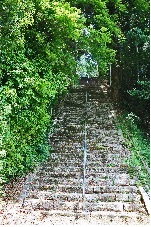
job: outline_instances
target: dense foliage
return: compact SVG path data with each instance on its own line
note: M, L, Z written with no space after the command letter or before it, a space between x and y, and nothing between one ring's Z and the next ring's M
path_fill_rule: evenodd
M143 131L139 126L138 128L138 121L141 121L140 120L137 116L132 113L128 113L124 112L121 114L120 112L118 115L118 128L122 130L124 138L125 138L125 142L124 146L126 146L130 149L131 153L131 158L125 160L127 164L128 163L129 167L129 171L131 175L137 177L137 183L143 186L149 193L150 187L150 142L148 137L147 139Z
M0 103L1 117L0 134L1 144L0 142L1 167L1 173L5 179L24 174L32 168L38 162L43 160L49 153L48 139L47 139L52 120L50 114L50 110L57 101L60 94L66 91L69 86L75 83L76 78L74 74L76 62L71 44L76 42L79 38L82 32L84 20L80 14L80 10L70 6L70 4L59 1L23 1L15 0L9 1L5 0L0 3L1 5L0 11L1 15L1 65L0 84L1 82Z
M116 90L118 86L120 96L120 100L122 103L122 107L126 108L130 112L132 112L140 118L144 129L149 133L149 121L150 91L150 57L149 59L150 52L149 41L150 43L149 33L150 35L149 28L149 0L129 0L124 1L126 9L122 13L117 11L115 8L115 12L117 12L120 23L120 27L125 37L125 41L121 43L116 43L117 55L117 59L118 71L116 71L117 79L115 84Z
M142 105L146 110L144 119L148 119L149 82L149 27L149 4L147 0L133 0L129 1L125 0L49 0L4 0L0 2L0 36L1 40L0 77L0 162L1 174L0 178L4 180L24 174L33 168L38 162L43 160L49 155L48 134L53 124L51 113L60 96L68 90L73 84L77 83L78 79L76 65L82 56L93 56L93 60L89 59L96 66L100 77L106 77L108 72L109 66L112 62L113 67L112 84L114 94L118 94L117 89L121 92L123 99L128 107L133 109L140 117L144 115Z

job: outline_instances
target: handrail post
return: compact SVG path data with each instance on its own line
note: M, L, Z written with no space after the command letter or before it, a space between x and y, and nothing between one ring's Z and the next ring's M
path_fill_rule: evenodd
M111 87L112 79L111 80L112 73L112 63L108 63L110 64L110 82L109 83Z

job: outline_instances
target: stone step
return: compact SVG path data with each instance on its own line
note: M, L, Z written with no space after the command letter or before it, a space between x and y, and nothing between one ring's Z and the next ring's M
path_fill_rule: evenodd
M53 162L49 164L48 163L49 167L45 162L45 165L41 166L40 170L38 173L44 174L46 173L48 175L55 173L57 174L57 173L61 172L61 174L67 174L69 171L72 175L72 171L74 173L79 170L81 170L82 173L83 171L83 163L80 161L76 160L75 163L71 163L67 160L63 162L56 162L56 164L52 164L55 162ZM103 176L111 174L117 174L128 173L128 169L126 167L118 166L112 166L110 165L109 167L105 166L93 167L86 166L86 175L89 176L96 177ZM134 170L135 172L135 167Z
M53 187L56 183L56 187L59 185L66 187L66 186L70 188L71 184L73 186L78 186L82 187L83 183L83 173L81 172L79 172L79 174L72 173L70 174L68 173L64 174L56 173L52 172L54 173L48 175L44 174L45 175L40 174L40 176L35 176L35 177L32 182L32 184L43 185L47 185L52 184ZM102 193L102 187L115 186L119 187L120 186L124 186L122 187L129 186L134 186L136 185L136 181L134 179L124 178L121 176L114 177L115 175L114 176L113 174L114 180L110 175L110 179L107 175L104 175L104 178L98 177L98 175L97 175L94 177L93 178L90 174L89 178L87 175L86 182L86 192L87 190L89 194L91 192L98 193ZM64 176L65 178L62 177Z
M110 131L108 131L105 135L103 131L104 131L104 127L103 129L99 128L91 128L91 125L90 128L88 124L86 128L87 136L88 137L92 135L94 138L95 136L99 137L99 135L101 139L109 139L109 138L113 140L114 139L119 139L119 137L117 131L114 131L117 133L110 133ZM93 124L92 125L93 127Z
M116 156L110 157L104 155L103 157L103 154L101 159L98 158L98 160L96 156L96 158L92 158L94 159L89 163L89 160L86 162L90 164L87 165L90 166L94 166L92 167L98 166L99 168L100 164L102 167L103 165L108 166L112 166L110 167L115 166L119 166L119 165L124 163L123 158L119 156L120 157ZM92 164L95 163L94 165ZM101 163L102 161L102 165Z
M79 141L73 141L69 140L71 141L60 141L62 145L63 146L67 146L65 147L70 148L74 146L74 147L81 148L81 146L83 143L83 141L77 142ZM57 142L56 143L57 145ZM59 143L59 145L60 145L60 144Z
M75 115L79 116L80 114L80 116L85 113L85 109L83 109L83 106L78 107L74 108L76 107L64 107L66 106L62 107L59 113L58 112L58 116L60 113L61 117L63 112L65 116L69 115L73 116L71 115L74 115L77 116Z
M55 179L64 178L62 179L66 178L64 179L69 178L77 178L81 179L83 176L83 171L78 168L69 169L71 168L67 169L68 170L63 172L59 171L59 169L54 170L50 170L52 171L48 173L50 174L49 177L57 178ZM45 171L44 169L42 173L42 170L41 173L37 174L37 177L39 174L39 179L41 175L43 178L43 172Z
M52 191L39 191L35 190L35 191L30 192L26 198L30 198L39 199L41 198L47 200L51 200L58 201L56 200L67 201L78 201L82 200L83 196L82 193L68 193L64 192L64 193L59 192L57 193L58 192L53 193Z
M104 202L114 202L116 201L121 202L119 201L126 202L140 202L141 200L141 195L136 193L129 192L117 193L113 193L114 192L110 193L92 194L85 194L85 201L88 202L95 202L99 201ZM72 201L76 200L80 201L83 197L82 193L65 193L67 192L61 193L54 193L50 191L33 191L25 198L43 199L47 200L51 200L56 201L56 200L67 201Z
M78 129L80 133L83 129L83 126L78 124L80 123L78 122L74 122L70 121L72 122L69 121L65 126L66 130L69 130L69 133L72 129L74 132L74 130L78 131Z
M74 171L74 169L77 171L79 169L83 170L84 166L83 161L83 154L81 159L77 157L77 158L72 157L68 156L71 158L65 157L67 158L63 157L63 158L56 156L57 157L50 160L50 161L44 164L43 165L41 168L42 172L48 172L49 175L49 173L55 171L53 172L59 171L64 172L64 168L65 170L65 172L72 171ZM125 170L119 168L119 165L116 165L105 160L106 164L106 167L104 162L103 161L105 159L102 159L102 162L100 160L96 159L96 163L95 160L89 161L87 161L86 166L86 173L93 176L96 174L104 173L106 174L110 173L117 174L117 172L120 174L124 172L126 173L129 171L127 170L123 171ZM114 167L113 169L110 167ZM119 163L117 164L120 164L120 160ZM49 165L48 167L46 166Z
M114 185L135 185L135 180L128 177L128 174L122 174L116 175L118 174L114 173L109 175L105 174L99 174L92 176L93 175L87 176L86 174L86 186L93 185L97 185L101 183L105 183L109 185L111 184ZM78 185L82 185L83 181L83 177L81 176L80 178L79 176L75 177L70 177L72 176L67 177L69 175L66 175L66 177L67 178L63 179L61 174L61 179L59 178L60 176L60 172L57 177L54 177L54 172L51 176L51 174L46 174L44 173L34 177L33 182L42 182L44 185L44 183L48 184L47 183L66 184Z
M52 200L37 199L33 199L29 198L30 199L26 199L24 203L24 207L26 207L30 208L30 207L34 210L58 210L58 209L63 211L67 211L68 210L73 211L73 212L78 210L82 210L83 202L79 203L79 201L74 201L76 200L72 201L68 202L69 201L63 202L65 201L56 200L56 201L52 199ZM78 206L80 205L81 207Z
M109 211L122 212L124 211L129 212L140 212L146 214L146 212L143 205L139 202L134 202L136 203L132 202L102 202L98 201L97 203L91 201L91 203L85 203L85 210L90 211L88 212L97 211L107 211L111 212Z
M75 176L76 171L78 175L80 172L82 175L83 171L83 167L81 171L79 171L79 167L80 168L77 163L77 165L68 166L65 168L61 169L58 162L58 166L55 167L55 169L50 166L49 164L45 163L45 165L41 166L38 172L38 174L42 174L46 173L51 175L52 174L57 174L63 177L69 174ZM127 170L126 166L112 166L106 167L108 166L91 167L91 168L87 166L86 169L86 175L88 176L97 177L97 175L104 174L104 173L107 174L111 173L115 174L128 173L128 168Z
M92 193L96 194L109 193L114 193L118 194L123 193L128 193L126 194L133 193L138 194L138 189L136 185L127 185L123 186L119 185L112 185L114 186L108 185L104 185L106 186L90 186L86 188L86 193L89 194L94 194Z
M99 100L97 97L88 97L88 104L90 101L91 104L96 103L94 104L98 103L96 104L103 103L110 102L110 100L109 102L107 98L101 98L100 96Z
M122 155L121 157L119 154L119 156L111 157L104 154L100 155L92 155L87 157L86 166L90 168L93 167L104 167L109 166L107 167L120 166L118 165L123 163ZM45 166L49 163L50 166L54 166L54 163L56 167L57 163L60 167L64 161L64 164L68 166L73 165L71 166L77 165L81 166L81 165L83 162L84 155L82 151L77 157L71 154L66 154L65 156L63 153L61 157L61 154L56 154L56 155L51 157L46 163L42 165ZM61 164L61 165L59 164L60 162Z
M49 141L52 145L54 145L52 144L59 146L57 145L62 145L63 143L64 147L67 143L68 146L76 146L77 141L78 142L82 144L81 141L83 141L84 136L83 135L81 136L75 136L75 138L73 133L72 135L72 131L70 134L69 132L67 136L62 136L61 138L61 136L57 138L58 137L52 138L50 138ZM76 142L75 143L75 144L72 143Z
M76 152L78 153L82 151L83 149L83 142L82 140L80 144L80 142L76 144L77 143L71 144L73 143L68 144L63 141L61 142L63 143L56 142L53 144L50 143L50 145L52 149L51 148L51 153L55 153L58 154L56 153L60 154L58 153L67 154L76 153Z
M87 117L87 124L90 124L90 126L92 122L92 126L94 122L95 123L99 125L100 127L103 123L103 125L111 125L113 124L114 126L115 122L114 117L110 117L110 114L109 114L105 116L104 115L102 112L102 117L95 117L97 116L93 114L92 117L90 114L92 113L88 114L87 113L86 119Z
M79 170L82 174L83 172L83 164L82 162L80 167L80 165L72 166L68 166L63 163L62 165L53 168L49 167L44 169L41 168L37 173L40 178L44 178L43 177L50 179L55 173L55 177L56 175L57 174L61 176L71 173L71 175L72 177L72 173L78 172ZM120 173L118 170L118 174L117 176L117 172L112 170L113 169L107 169L101 172L91 172L86 171L86 180L90 180L95 182L96 181L102 179L102 180L105 179L111 180L109 179L117 180L117 179L122 181L125 180L130 179L130 178L129 174L122 171Z
M102 158L101 160L97 159L93 161L87 161L86 166L88 168L92 168L90 167L94 168L106 166L111 167L115 166L114 167L118 166L117 167L121 165L119 164L123 164L123 160L118 158L118 160L116 157L113 159Z
M51 173L51 172L64 171L65 168L66 170L66 172L73 171L75 172L74 169L77 171L80 170L78 171L83 171L83 162L81 161L76 160L75 163L71 162L68 162L67 160L63 162L62 160L61 164L58 160L58 162L52 162L50 163L48 168L42 167L41 168L42 172L41 170L41 174L45 174L47 175Z
M73 177L59 178L55 177L57 178L50 176L41 176L39 177L35 177L32 182L34 184L38 183L40 185L48 184L52 184L52 185L56 184L56 186L62 184L60 185L65 185L65 186L67 185L78 186L82 187L83 183L83 179L78 177L77 178Z
M94 186L89 186L89 188L87 187L85 196L88 201L91 199L95 201L97 198L105 200L107 196L108 200L112 199L116 199L118 201L124 201L129 198L128 197L132 198L133 195L133 201L137 201L140 199L140 195L137 187L135 186L100 186L102 187ZM32 190L28 193L28 197L38 198L40 197L44 198L51 197L59 198L63 199L68 198L69 201L71 197L72 198L78 198L76 199L82 198L82 187L79 187L79 193L78 191L74 192L70 192L70 193L65 190L61 191L58 191L57 186L56 188L54 184L52 185L45 185L41 186L39 185L35 185L35 187L32 185ZM70 184L69 187L71 187Z
M119 145L118 140L115 144L113 141L115 140L106 141L108 140L102 140L95 138L94 138L89 139L88 137L86 142L87 148L86 146L88 154L90 151L103 150L118 150L116 151L124 150L120 144ZM84 135L80 141L79 137L77 140L73 139L74 140L70 139L60 140L55 139L54 141L50 139L51 146L52 146L57 149L57 148L61 150L64 149L73 149L74 147L74 151L75 151L80 148L82 149L83 148L84 140ZM101 145L102 146L96 145L100 143L101 140ZM126 149L125 151L127 151Z
M75 147L76 146L78 147L82 145L84 139L84 135L75 136L74 138L75 131L74 133L71 132L69 133L65 136L66 135L58 135L58 138L57 136L55 137L49 138L49 142L51 146L55 146L59 148L58 144L59 145L66 146L70 147L73 146Z
M81 131L84 127L84 122L85 118L84 116L76 119L68 118L70 117L66 116L67 118L61 122L62 129L68 133L69 131L69 134L71 130L75 130L81 132Z
M58 183L60 184L54 184L50 183L46 184L45 182L43 185L42 181L40 184L38 180L36 185L36 183L34 184L32 184L32 190L37 190L37 189L41 191L51 191L56 193L60 193L64 192L69 193L81 193L82 195L82 183L81 186L79 182L79 185L65 184L67 185L62 184Z
M58 192L75 193L82 193L83 188L82 183L82 179L80 184L80 180L79 180L79 184L76 183L68 184L68 180L66 184L64 184L60 183L62 182L58 182L58 184L54 183L53 185L52 180L50 183L46 183L42 181L40 183L39 179L37 182L32 183L32 187L33 189L46 190L50 190L54 192ZM91 185L89 184L86 185L85 189L85 193L88 194L99 194L113 192L113 189L117 192L119 193L122 189L121 190L121 186L123 187L123 191L124 191L128 188L124 188L129 186L131 189L132 190L135 185L136 187L136 184L123 184L121 183L115 184L110 181L102 180L103 181L99 181L96 185L95 183ZM83 178L79 176L79 179L81 179ZM128 189L130 190L129 187Z
M105 211L92 211L91 213L87 212L84 211L80 213L78 211L77 213L70 211L66 211L56 210L54 211L50 210L52 211L47 211L44 213L48 218L46 219L46 223L49 223L49 220L53 220L53 217L56 217L54 224L63 224L65 223L70 225L71 223L76 224L80 224L85 226L94 225L99 225L97 224L104 225L102 224L106 225L106 224L110 225L117 224L115 225L123 224L121 225L128 224L149 224L149 218L146 217L146 215L142 214L141 218L139 212L127 212L125 211L121 212L109 211L111 212ZM59 217L59 222L58 220L57 216Z
M96 201L98 202L93 201L89 202L85 201L85 203L83 203L82 198L80 198L76 200L74 199L70 201L65 201L50 199L42 199L44 198L38 199L34 199L28 198L30 199L26 199L24 203L24 207L32 208L34 210L61 210L66 211L68 210L74 212L82 212L84 205L84 208L86 212L99 211L105 211L124 212L122 211L131 212L140 212L146 214L146 212L143 206L140 202L135 203L133 202L110 202L106 202Z
M95 136L93 135L100 135L102 139L106 138L109 139L109 137L118 138L118 132L115 130L107 130L105 135L105 133L103 132L106 132L98 127L97 129L96 127L94 128L90 127L94 125L87 125L86 128L87 132L87 136L91 135Z
M83 159L83 155L84 155L83 149L77 148L76 151L75 149L73 153L71 148L71 150L66 150L68 149L61 151L57 150L57 152L55 151L56 152L51 152L50 156L48 160L48 161L52 162L50 161L54 161L58 158L61 163L61 159L60 161L61 157L63 157L65 162L65 158L66 159L70 161L69 157L70 158L76 159L74 158L79 159Z
M68 137L68 133L70 134L72 132L65 127L63 127L63 128L55 130L55 133L51 134L50 137L51 138L64 137ZM73 133L74 138L75 137L79 137L83 136L84 132L82 131L78 131L80 132ZM66 132L67 134L65 134Z
M86 190L86 194L94 194L92 193L96 194L109 193L117 193L115 194L119 193L117 194L124 193L138 193L138 187L137 189L136 185L128 185L122 186L124 185L107 185L97 186L93 185L95 186L87 186Z
M119 144L114 144L113 142L109 143L105 142L102 141L100 146L99 143L100 145L100 140L98 140L95 138L96 139L87 140L86 146L87 150L87 153L91 153L89 152L96 153L102 153L102 151L107 151L112 153L119 152L126 154L131 153L126 149L125 149ZM63 150L63 152L68 153L72 153L69 151L73 151L75 153L76 151L83 150L84 141L83 137L82 139L78 144L78 140L74 142L74 140L73 139L73 143L68 141L52 141L51 144L56 151L56 153L60 153L57 151L61 150L59 151Z
M62 135L66 132L67 133L71 133L71 131L76 131L77 133L77 135L82 135L85 128L84 127L85 118L84 118L80 121L78 119L78 122L73 121L67 122L65 121L61 123L61 127L59 128L55 128L55 130L53 134L51 135L53 136ZM98 126L99 125L94 123L96 122L92 122L92 126L91 124L86 124L87 135L88 134L92 133L95 134L93 133L100 135L105 136L104 131L105 133L104 129L102 129ZM113 135L114 137L113 131L117 136L117 131L115 130L114 132L113 129L111 133L110 134L111 129L110 131L106 131L106 136ZM80 122L80 126L79 125ZM104 122L103 124L105 124Z
M125 179L119 177L118 179L118 177L114 179L111 178L111 179L106 178L108 179L104 179L94 180L95 179L89 180L89 179L87 180L86 178L86 191L87 189L87 184L89 188L89 185L92 185L92 187L96 187L100 188L102 186L129 186L127 185L135 186L136 184L136 180L127 178ZM97 191L97 188L94 190Z
M124 149L122 145L119 143L109 143L103 142L100 140L93 140L92 142L88 141L86 145L87 145L87 151L88 155L91 151L92 155L94 153L102 153L102 151L108 151L108 153L114 154L115 152L119 152L127 154L131 152L130 151L126 149Z
M119 194L121 193L103 193L101 194L86 194L85 199L85 201L90 203L91 202L99 202L97 201L106 202L121 202L119 201L126 202L140 202L141 198L141 195L140 194L125 193Z
M97 127L101 130L115 130L116 128L116 126L112 124L108 124L102 123L99 124L95 122L92 122L88 121L87 124L90 128L91 126L94 127L96 126L97 129Z
M113 173L119 175L117 174L124 173L128 173L128 170L126 170L126 171L119 166L113 166L113 169L112 166L106 167L105 169L105 166L103 167L104 166L100 167L102 166L98 167L91 167L91 168L87 166L86 169L86 175L88 176L92 176L94 177L100 174L101 173L110 174L108 173Z
M87 161L93 160L92 161L96 160L107 159L109 160L120 159L122 158L123 161L123 158L128 157L128 156L127 152L123 149L115 149L111 147L107 148L108 147L103 147L103 146L99 148L99 146L97 146L98 149L96 150L91 151L91 154L88 149L87 154Z
M100 180L101 178L102 180L106 179L110 180L111 179L116 181L117 179L122 181L122 180L126 181L124 180L130 179L130 178L129 174L125 173L126 172L122 173L118 172L118 176L117 173L117 172L100 173L96 172L98 173L92 173L94 174L89 173L89 175L86 171L86 180L90 181L88 180L90 180L95 182Z
M80 155L76 157L76 156L68 154L64 155L62 153L62 157L61 155L52 156L54 157L50 159L49 157L49 161L48 159L47 163L43 164L43 167L47 166L48 163L51 166L49 167L56 165L54 166L58 165L58 167L63 165L62 164L60 165L59 163L64 163L66 166L71 167L69 166L74 167L74 165L77 166L81 166L81 165L83 162L83 154L78 154Z
M60 133L60 134L65 132L67 133L71 133L72 130L75 134L78 133L78 134L83 132L84 128L84 123L86 119L86 126L87 134L95 134L104 136L103 133L106 129L106 136L114 136L118 134L118 132L116 129L115 125L115 121L111 119L110 121L108 118L105 118L101 120L94 120L94 117L91 118L87 117L84 116L81 120L77 119L78 120L69 119L69 117L68 116L68 121L66 120L62 120L62 122L60 124L61 127L59 129L58 125L55 130L55 132L54 136L57 132ZM80 122L80 126L79 124Z
M115 149L108 147L110 148L104 147L102 146L100 150L93 150L91 151L87 150L87 161L91 161L90 160L94 161L99 161L107 159L110 160L119 159L123 158L128 157L128 156L127 152L123 151L123 149L117 150L119 149ZM48 161L53 161L53 162L58 160L58 158L61 163L61 158L64 158L65 161L66 159L70 161L71 158L76 159L74 158L81 160L79 159L83 160L84 155L84 151L83 148L75 151L77 151L77 153L72 153L68 150L63 151L61 152L59 151L51 152L50 156ZM74 164L73 161L72 163Z
M79 138L83 136L84 132L84 125L82 130L72 129L70 129L65 126L62 130L60 129L61 130L57 130L56 129L55 134L51 134L50 137L51 139L55 138L53 139L60 138L58 139L64 138L68 138L72 133L72 137L74 137Z
M56 147L56 150L54 146L55 151L54 149L55 152L53 153L51 153L51 155L48 160L47 163L50 162L48 163L54 162L58 162L62 163L63 162L67 163L71 163L73 164L78 162L83 161L83 153L84 153L83 149L76 149L77 151L77 157L74 149L74 152L73 149L63 149L63 147L58 150ZM75 153L70 153L73 152ZM57 150L57 154L56 152Z
M69 100L64 102L65 107L71 107L78 108L76 107L80 108L84 108L85 106L85 99L84 98L79 100L81 101L77 103L75 102L73 101L75 100Z
M55 142L50 145L56 150L59 151L61 151L69 153L77 151L79 151L79 149L82 150L83 148L83 141L80 143L72 143L74 144L70 143L69 144L66 142L63 141L59 142Z

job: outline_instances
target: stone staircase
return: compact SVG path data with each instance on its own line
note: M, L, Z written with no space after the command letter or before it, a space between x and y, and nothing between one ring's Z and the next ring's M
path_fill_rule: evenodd
M91 80L88 85L84 81L79 87L72 90L65 100L62 106L59 108L55 133L50 136L50 143L53 148L50 155L49 160L37 169L34 174L29 175L26 181L18 202L8 204L3 211L0 220L0 224L81 224L149 224L149 217L141 200L141 196L136 184L137 179L131 178L128 172L128 167L125 163L125 159L130 157L130 152L124 145L124 140L121 132L116 129L116 114L112 103L107 93L107 89L101 84L94 84ZM83 197L83 174L84 142L85 118L86 120L87 155L85 195ZM88 101L86 106L86 88L88 92Z

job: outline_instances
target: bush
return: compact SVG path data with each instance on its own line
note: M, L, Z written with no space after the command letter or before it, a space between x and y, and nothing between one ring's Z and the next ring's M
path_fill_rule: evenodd
M130 149L131 153L131 159L127 161L129 165L129 168L135 170L133 174L138 177L138 184L142 185L147 189L145 190L149 190L150 186L149 187L150 181L149 167L150 165L150 144L149 139L138 125L139 125L140 120L135 114L131 113L122 113L124 114L119 114L118 119L118 127L122 129L123 135L125 139L127 147Z
M53 2L40 0L34 2L29 0L25 1L10 1L4 0L0 5L1 23L0 38L1 36L0 89L0 164L1 171L0 180L0 184L12 178L23 175L32 170L40 162L45 160L49 155L48 132L53 130L53 121L50 111L56 104L60 96L67 91L68 87L72 86L77 78L74 73L76 64L74 49L68 43L74 44L80 37L84 21L81 17L80 11L73 7L68 3L57 1Z

